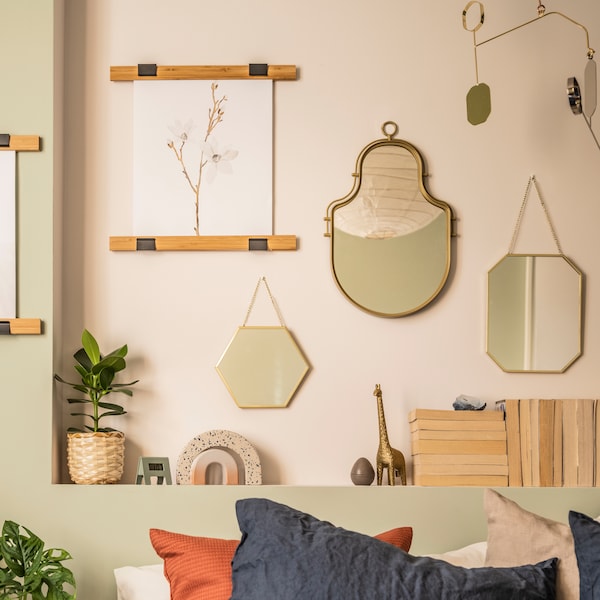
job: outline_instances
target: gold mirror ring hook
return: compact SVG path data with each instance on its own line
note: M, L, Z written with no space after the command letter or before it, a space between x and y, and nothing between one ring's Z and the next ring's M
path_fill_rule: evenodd
M466 31L475 32L481 28L484 22L485 15L484 14L484 7L482 3L477 0L471 0L467 4L463 10L462 15L462 21L463 27ZM469 28L467 24L467 14L474 5L478 5L480 14L479 21L473 28Z
M537 8L538 16L544 16L546 8L543 4L540 3Z
M382 131L389 141L397 134L398 130L398 126L395 122L391 121L385 121L382 126Z
M588 59L593 59L595 54L595 50L591 48L588 48L587 55Z

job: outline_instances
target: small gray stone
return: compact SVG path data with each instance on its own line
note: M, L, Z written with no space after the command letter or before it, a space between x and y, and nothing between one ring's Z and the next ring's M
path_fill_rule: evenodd
M459 395L456 399L453 404L453 408L456 410L470 410L477 411L485 409L486 403L475 397L471 396L463 395Z

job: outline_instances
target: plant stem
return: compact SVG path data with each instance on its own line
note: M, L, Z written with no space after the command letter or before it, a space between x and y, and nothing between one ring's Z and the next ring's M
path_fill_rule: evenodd
M178 150L173 142L169 142L169 146L173 151L182 168L182 172L194 194L195 216L195 225L194 229L195 235L200 236L199 220L199 201L203 172L208 160L204 158L204 151L201 152L198 170L197 184L193 183L186 167L183 156L183 149L187 140L187 136L181 143ZM209 137L218 124L223 120L224 111L223 104L228 98L224 95L220 98L216 98L217 83L213 82L211 86L212 107L208 110L208 124L204 139L205 144Z

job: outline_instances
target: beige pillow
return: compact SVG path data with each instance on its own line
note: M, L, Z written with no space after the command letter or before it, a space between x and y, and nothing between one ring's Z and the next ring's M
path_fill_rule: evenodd
M488 523L488 541L485 566L510 567L537 563L548 558L559 557L557 581L557 600L579 600L579 575L572 535L568 525L545 518L523 509L516 503L506 498L493 490L487 489L484 495L484 505Z

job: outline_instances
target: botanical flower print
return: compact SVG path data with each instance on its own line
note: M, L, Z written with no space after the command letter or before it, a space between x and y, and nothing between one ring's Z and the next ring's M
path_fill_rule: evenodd
M203 147L203 157L205 158L206 176L205 182L209 183L213 182L218 173L229 174L233 174L233 168L230 162L237 157L238 151L233 149L229 146L220 149L219 143L216 138L212 138L212 140L205 143Z
M174 137L170 138L167 143L168 146L174 145L176 140L184 143L192 139L191 136L191 132L194 127L193 119L189 119L184 125L178 120L175 121L173 125L169 125L168 127Z
M172 81L134 81L132 201L133 234L140 236L218 236L249 235L264 236L272 233L273 221L272 203L273 183L273 86L270 80L207 80L176 80Z
M194 231L196 235L200 235L200 221L199 206L201 187L204 180L209 184L213 182L218 172L231 174L233 171L231 162L238 155L238 151L227 147L219 151L219 143L213 135L213 131L223 120L225 112L224 106L227 99L225 95L217 97L218 83L212 82L211 87L212 104L208 112L208 122L202 145L202 150L198 167L197 176L193 178L185 162L184 151L187 142L191 140L191 132L194 127L193 119L188 120L183 124L177 120L168 128L175 137L168 141L167 145L173 152L182 169L182 173L194 195L194 214L195 220Z

